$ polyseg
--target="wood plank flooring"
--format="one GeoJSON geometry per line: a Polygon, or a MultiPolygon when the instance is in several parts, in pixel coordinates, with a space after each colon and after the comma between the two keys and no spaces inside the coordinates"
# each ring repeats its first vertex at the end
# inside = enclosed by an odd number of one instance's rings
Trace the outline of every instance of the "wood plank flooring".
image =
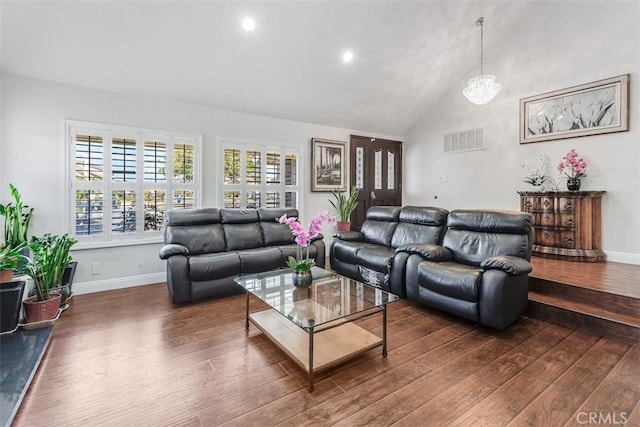
{"type": "MultiPolygon", "coordinates": [[[[640,424],[640,345],[594,335],[525,316],[506,331],[497,332],[402,300],[389,306],[389,357],[382,358],[378,347],[351,361],[317,375],[313,394],[306,390],[306,374],[253,326],[245,336],[243,295],[178,307],[170,304],[165,284],[160,284],[75,297],[56,325],[51,345],[15,420],[13,426],[296,426],[353,425],[442,426],[569,426],[590,425],[583,421],[600,416],[598,425],[640,424]]],[[[381,333],[381,320],[376,316],[357,323],[375,334],[381,333]]],[[[252,309],[259,309],[259,302],[252,302],[252,309]]]]}

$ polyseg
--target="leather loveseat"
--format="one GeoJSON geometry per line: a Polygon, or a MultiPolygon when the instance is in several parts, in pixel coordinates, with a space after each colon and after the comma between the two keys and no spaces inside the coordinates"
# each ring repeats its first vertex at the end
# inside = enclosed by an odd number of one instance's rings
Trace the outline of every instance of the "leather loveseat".
{"type": "MultiPolygon", "coordinates": [[[[244,290],[233,281],[236,276],[261,272],[286,267],[287,257],[296,255],[296,245],[291,231],[287,225],[278,223],[277,219],[285,214],[289,217],[298,217],[297,209],[264,208],[254,209],[229,209],[203,208],[197,209],[168,211],[165,215],[164,244],[160,250],[160,258],[167,261],[167,285],[173,303],[180,304],[199,299],[240,293],[244,290]]],[[[310,257],[315,258],[316,266],[325,267],[325,246],[321,235],[309,243],[310,257]]]]}
{"type": "Polygon", "coordinates": [[[441,245],[412,245],[401,247],[399,251],[408,254],[406,266],[406,297],[421,304],[445,311],[495,329],[503,329],[515,322],[525,309],[528,301],[528,274],[531,270],[530,260],[533,242],[533,217],[527,213],[503,211],[453,210],[448,215],[447,228],[441,245]]]}
{"type": "Polygon", "coordinates": [[[337,232],[330,244],[330,260],[331,268],[338,273],[356,280],[378,286],[399,296],[405,296],[405,263],[410,254],[406,252],[397,252],[396,249],[408,244],[427,243],[435,244],[440,243],[446,226],[447,210],[441,208],[409,206],[402,207],[386,206],[374,206],[368,210],[360,232],[337,232]]]}

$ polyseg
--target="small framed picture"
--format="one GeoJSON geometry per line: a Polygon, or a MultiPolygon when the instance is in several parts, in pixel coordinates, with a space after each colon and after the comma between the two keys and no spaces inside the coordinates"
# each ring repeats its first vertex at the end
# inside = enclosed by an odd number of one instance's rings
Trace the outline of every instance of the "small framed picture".
{"type": "Polygon", "coordinates": [[[629,74],[614,77],[526,98],[520,100],[520,144],[624,131],[629,131],[629,74]]]}
{"type": "Polygon", "coordinates": [[[312,138],[312,175],[311,190],[317,192],[346,191],[346,178],[347,174],[346,153],[346,142],[312,138]]]}

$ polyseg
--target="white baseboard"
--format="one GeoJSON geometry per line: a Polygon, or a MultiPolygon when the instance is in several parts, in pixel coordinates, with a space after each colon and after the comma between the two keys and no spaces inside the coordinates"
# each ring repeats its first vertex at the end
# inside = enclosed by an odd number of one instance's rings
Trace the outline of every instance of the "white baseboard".
{"type": "Polygon", "coordinates": [[[134,276],[111,279],[90,282],[73,284],[73,291],[74,295],[78,295],[105,291],[147,285],[157,283],[166,282],[166,272],[156,273],[134,276]]]}
{"type": "Polygon", "coordinates": [[[640,265],[640,254],[636,254],[626,253],[611,251],[605,251],[607,257],[607,261],[612,262],[616,262],[630,264],[640,265]]]}

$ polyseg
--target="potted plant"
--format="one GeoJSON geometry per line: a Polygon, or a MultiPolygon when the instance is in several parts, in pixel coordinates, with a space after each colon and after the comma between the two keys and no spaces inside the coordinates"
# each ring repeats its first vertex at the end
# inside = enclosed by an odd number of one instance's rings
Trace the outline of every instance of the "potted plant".
{"type": "Polygon", "coordinates": [[[31,251],[31,258],[26,267],[26,274],[33,279],[36,295],[27,298],[24,302],[27,323],[30,323],[53,319],[57,314],[62,294],[51,292],[52,288],[61,283],[64,272],[71,260],[69,250],[76,240],[66,234],[60,236],[45,234],[42,238],[33,237],[29,246],[31,251]]]}
{"type": "Polygon", "coordinates": [[[15,246],[6,245],[0,249],[0,284],[13,281],[14,271],[21,262],[23,258],[22,251],[27,244],[23,243],[15,246]]]}
{"type": "Polygon", "coordinates": [[[15,331],[19,320],[20,311],[25,285],[25,281],[19,281],[13,282],[13,274],[15,269],[22,258],[21,252],[25,244],[14,247],[6,246],[0,249],[0,333],[15,331]]]}
{"type": "Polygon", "coordinates": [[[23,204],[20,194],[16,187],[9,183],[10,193],[14,200],[6,205],[0,204],[0,215],[4,217],[4,242],[5,247],[22,247],[23,252],[18,264],[15,269],[21,272],[24,268],[25,262],[29,250],[28,245],[28,234],[30,222],[34,210],[35,209],[23,204]]]}
{"type": "Polygon", "coordinates": [[[350,231],[351,225],[350,219],[352,212],[356,209],[358,202],[359,189],[352,185],[349,195],[347,196],[341,192],[333,191],[332,194],[335,200],[329,200],[338,215],[339,219],[337,222],[337,231],[350,231]]]}

